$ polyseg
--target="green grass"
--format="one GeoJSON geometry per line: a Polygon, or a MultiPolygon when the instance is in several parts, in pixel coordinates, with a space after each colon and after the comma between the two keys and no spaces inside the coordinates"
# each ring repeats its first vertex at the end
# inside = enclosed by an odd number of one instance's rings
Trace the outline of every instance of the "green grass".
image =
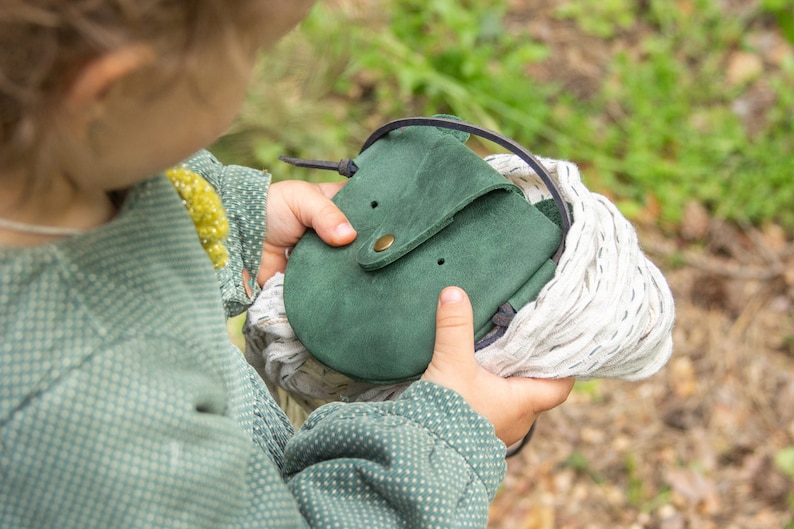
{"type": "Polygon", "coordinates": [[[554,17],[577,25],[585,34],[608,40],[631,34],[637,43],[629,50],[612,55],[599,89],[585,100],[554,84],[541,84],[526,74],[528,65],[548,59],[550,51],[530,35],[507,25],[505,0],[486,3],[469,0],[383,0],[365,12],[319,4],[301,28],[264,60],[239,123],[215,148],[228,160],[270,168],[278,177],[328,179],[331,175],[288,168],[275,161],[279,154],[329,159],[353,156],[369,131],[391,118],[447,112],[509,135],[539,154],[572,160],[580,165],[590,188],[610,195],[630,218],[650,215],[662,227],[675,229],[687,201],[696,199],[721,218],[758,224],[775,221],[794,234],[794,133],[791,116],[794,105],[794,54],[731,83],[725,76],[730,59],[739,51],[763,57],[753,36],[759,28],[794,42],[794,15],[786,2],[767,0],[749,3],[742,16],[725,16],[717,0],[693,0],[689,3],[654,0],[643,4],[621,0],[567,2],[555,11],[554,17]],[[759,124],[750,130],[738,113],[748,96],[762,90],[770,103],[753,121],[759,124]],[[689,12],[675,6],[691,5],[689,12]]]}

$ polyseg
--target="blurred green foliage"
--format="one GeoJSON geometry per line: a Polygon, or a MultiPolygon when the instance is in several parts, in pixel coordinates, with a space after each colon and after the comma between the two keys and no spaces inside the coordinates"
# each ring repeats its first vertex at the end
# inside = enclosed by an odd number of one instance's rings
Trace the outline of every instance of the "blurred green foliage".
{"type": "Polygon", "coordinates": [[[584,34],[607,41],[630,35],[633,47],[612,53],[609,64],[596,65],[605,72],[598,91],[583,99],[558,84],[537,82],[528,73],[529,66],[550,59],[550,49],[510,19],[507,0],[485,3],[472,0],[372,0],[363,7],[319,4],[301,28],[263,61],[241,119],[216,148],[222,158],[265,167],[284,178],[333,179],[334,175],[273,165],[279,153],[326,160],[353,156],[369,131],[391,118],[449,112],[512,137],[541,155],[572,160],[581,166],[588,187],[612,197],[629,217],[641,217],[673,229],[681,220],[686,201],[701,201],[716,217],[759,224],[773,220],[794,234],[794,138],[792,120],[794,105],[794,54],[790,53],[776,64],[759,61],[760,67],[729,79],[729,65],[738,52],[763,58],[752,30],[760,26],[793,42],[794,15],[788,1],[764,0],[750,1],[739,16],[726,16],[717,0],[631,2],[627,0],[569,0],[554,10],[556,19],[577,25],[584,34]],[[765,104],[757,108],[748,103],[758,91],[763,91],[765,104]]]}
{"type": "Polygon", "coordinates": [[[761,6],[764,11],[774,16],[781,30],[788,41],[794,43],[794,4],[789,0],[762,0],[761,6]]]}
{"type": "Polygon", "coordinates": [[[774,460],[778,469],[794,481],[794,445],[791,446],[788,446],[780,450],[775,455],[774,460]]]}

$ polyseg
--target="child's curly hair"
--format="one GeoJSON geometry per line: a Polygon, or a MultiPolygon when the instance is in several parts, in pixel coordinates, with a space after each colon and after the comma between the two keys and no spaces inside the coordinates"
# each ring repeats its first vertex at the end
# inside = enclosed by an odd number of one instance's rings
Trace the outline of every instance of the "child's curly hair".
{"type": "MultiPolygon", "coordinates": [[[[47,139],[47,121],[51,120],[61,95],[84,63],[103,53],[128,43],[142,42],[153,43],[161,52],[172,54],[185,65],[193,49],[200,43],[213,43],[235,31],[256,31],[250,25],[256,21],[268,20],[271,15],[278,19],[278,10],[290,3],[286,0],[0,0],[0,162],[3,166],[42,163],[37,160],[47,139]]],[[[305,0],[296,4],[309,5],[305,0]]]]}

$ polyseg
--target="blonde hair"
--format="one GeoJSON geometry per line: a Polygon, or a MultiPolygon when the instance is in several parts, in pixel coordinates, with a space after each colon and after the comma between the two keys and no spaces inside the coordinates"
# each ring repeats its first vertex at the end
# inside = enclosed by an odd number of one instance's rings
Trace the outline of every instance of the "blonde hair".
{"type": "MultiPolygon", "coordinates": [[[[278,10],[290,11],[290,0],[0,0],[0,162],[3,166],[28,164],[34,176],[41,172],[42,157],[46,158],[47,124],[55,114],[61,96],[83,64],[103,53],[126,44],[143,42],[152,43],[163,54],[178,59],[175,74],[179,74],[179,67],[187,67],[192,51],[202,44],[213,43],[235,31],[253,31],[251,24],[256,21],[268,20],[271,15],[277,24],[284,21],[278,10]]],[[[309,5],[304,1],[297,1],[295,5],[309,5]]],[[[272,31],[269,27],[258,31],[272,31]]]]}

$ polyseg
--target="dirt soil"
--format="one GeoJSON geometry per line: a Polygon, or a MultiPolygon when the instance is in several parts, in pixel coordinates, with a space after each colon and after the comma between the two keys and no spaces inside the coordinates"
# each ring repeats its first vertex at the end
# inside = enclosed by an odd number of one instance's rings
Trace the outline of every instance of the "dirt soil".
{"type": "MultiPolygon", "coordinates": [[[[540,418],[533,442],[509,462],[509,474],[491,509],[490,529],[604,529],[608,528],[689,529],[727,528],[780,529],[794,526],[794,480],[775,463],[777,453],[794,445],[794,243],[775,225],[757,228],[732,226],[713,219],[698,205],[690,204],[678,233],[663,235],[653,227],[637,226],[646,252],[665,272],[678,303],[674,353],[668,365],[652,378],[634,383],[606,380],[584,384],[573,392],[567,403],[540,418]]],[[[631,46],[632,35],[604,41],[581,33],[574,24],[552,16],[559,1],[515,0],[511,23],[526,25],[535,36],[548,44],[553,53],[548,62],[533,66],[531,74],[542,80],[559,81],[583,97],[594,90],[604,74],[601,68],[615,50],[631,46]]],[[[742,2],[723,2],[728,17],[731,9],[742,9],[742,2]]],[[[750,104],[764,105],[762,97],[750,104]]]]}
{"type": "Polygon", "coordinates": [[[794,443],[794,246],[777,231],[742,230],[708,220],[707,251],[688,251],[683,241],[671,242],[650,231],[640,235],[648,253],[665,271],[677,301],[677,321],[674,333],[675,348],[671,361],[661,372],[644,382],[597,381],[575,391],[564,405],[540,417],[533,442],[509,462],[509,475],[492,508],[491,529],[634,528],[672,529],[695,528],[785,528],[794,518],[791,501],[794,484],[774,463],[775,454],[794,443]],[[681,264],[676,268],[664,264],[672,259],[681,264]]]}

